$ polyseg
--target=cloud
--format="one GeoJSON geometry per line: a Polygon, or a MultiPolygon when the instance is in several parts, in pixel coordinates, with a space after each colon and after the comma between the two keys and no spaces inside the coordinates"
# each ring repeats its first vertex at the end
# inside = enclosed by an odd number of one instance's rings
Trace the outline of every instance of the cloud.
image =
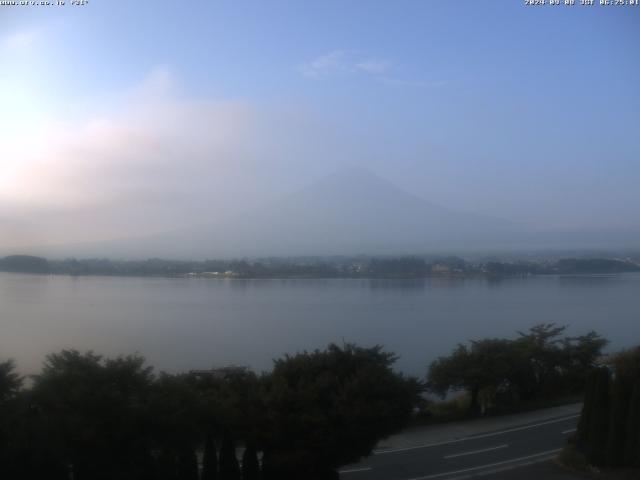
{"type": "Polygon", "coordinates": [[[366,60],[361,62],[360,62],[355,65],[356,69],[371,74],[380,74],[385,72],[391,69],[391,63],[387,61],[383,60],[366,60]]]}
{"type": "Polygon", "coordinates": [[[349,52],[341,50],[337,50],[332,52],[322,55],[310,62],[304,64],[299,68],[302,74],[309,77],[318,77],[320,76],[347,72],[349,68],[346,60],[349,54],[349,52]]]}
{"type": "Polygon", "coordinates": [[[29,48],[37,41],[40,36],[39,32],[36,30],[24,30],[6,36],[0,40],[0,44],[3,48],[11,50],[23,50],[29,48]]]}
{"type": "Polygon", "coordinates": [[[354,50],[334,50],[300,66],[299,71],[306,77],[313,78],[355,75],[359,74],[368,76],[386,84],[414,88],[438,88],[446,85],[446,81],[428,81],[404,79],[388,75],[393,71],[393,64],[385,59],[366,57],[354,50]]]}
{"type": "Polygon", "coordinates": [[[378,80],[382,82],[387,84],[400,86],[405,87],[430,88],[439,88],[447,85],[447,81],[431,81],[409,80],[383,76],[384,77],[378,77],[378,80]]]}
{"type": "Polygon", "coordinates": [[[360,73],[370,75],[379,75],[391,69],[393,65],[388,61],[383,59],[369,58],[363,56],[356,51],[348,50],[336,50],[320,56],[313,60],[305,63],[300,66],[300,72],[305,76],[314,78],[326,76],[339,75],[346,75],[360,73]]]}
{"type": "MultiPolygon", "coordinates": [[[[47,116],[25,116],[19,127],[9,131],[0,128],[0,248],[16,245],[71,243],[144,235],[224,219],[268,202],[314,178],[333,170],[335,165],[354,153],[349,148],[350,137],[341,131],[316,120],[312,113],[295,106],[255,104],[241,101],[195,97],[181,88],[179,80],[168,67],[158,67],[150,72],[143,81],[122,92],[108,92],[108,105],[94,103],[89,116],[82,116],[70,103],[62,110],[48,112],[47,116]],[[334,153],[327,158],[327,149],[334,153]]],[[[10,121],[14,115],[4,110],[0,116],[10,121]]]]}
{"type": "Polygon", "coordinates": [[[0,246],[18,237],[18,229],[34,234],[38,243],[64,241],[124,236],[162,230],[191,222],[205,210],[212,215],[221,210],[232,211],[235,204],[243,203],[234,196],[250,196],[253,185],[251,177],[246,175],[243,183],[237,180],[241,173],[250,169],[256,154],[248,147],[255,136],[257,114],[252,106],[244,102],[185,98],[173,89],[173,78],[167,68],[155,69],[139,86],[114,96],[118,101],[88,118],[75,119],[72,112],[58,112],[45,118],[34,118],[28,128],[0,135],[0,246]],[[10,236],[5,226],[15,224],[10,236]]]}
{"type": "Polygon", "coordinates": [[[161,185],[165,189],[185,190],[186,176],[194,174],[203,181],[213,170],[227,168],[234,158],[226,153],[240,141],[251,123],[251,107],[240,102],[182,100],[167,94],[167,74],[154,71],[141,86],[133,90],[135,97],[125,94],[121,105],[104,114],[78,121],[69,121],[61,117],[31,126],[27,136],[3,142],[0,152],[4,151],[4,176],[1,195],[3,199],[21,203],[67,207],[108,202],[134,192],[137,196],[156,189],[165,178],[171,178],[170,184],[161,185]]]}

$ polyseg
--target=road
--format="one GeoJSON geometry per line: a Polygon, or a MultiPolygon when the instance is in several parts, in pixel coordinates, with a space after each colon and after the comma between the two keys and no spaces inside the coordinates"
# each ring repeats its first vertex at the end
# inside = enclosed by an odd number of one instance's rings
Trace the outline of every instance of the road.
{"type": "Polygon", "coordinates": [[[531,423],[493,431],[489,431],[455,439],[397,448],[390,448],[378,450],[360,463],[343,468],[340,472],[342,480],[449,480],[467,478],[477,475],[485,475],[548,460],[554,457],[565,444],[569,435],[575,431],[579,415],[572,414],[531,423]]]}

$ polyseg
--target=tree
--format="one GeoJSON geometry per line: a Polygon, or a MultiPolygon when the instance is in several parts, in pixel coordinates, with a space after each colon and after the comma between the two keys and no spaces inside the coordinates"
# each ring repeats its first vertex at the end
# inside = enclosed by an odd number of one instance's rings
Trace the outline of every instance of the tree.
{"type": "Polygon", "coordinates": [[[229,431],[225,431],[223,437],[220,455],[220,480],[240,480],[240,469],[236,455],[236,450],[234,442],[229,431]]]}
{"type": "Polygon", "coordinates": [[[150,431],[153,441],[154,447],[171,451],[175,455],[179,455],[183,450],[188,449],[194,450],[201,441],[202,437],[202,408],[199,393],[194,387],[189,376],[182,374],[174,375],[161,373],[152,385],[147,406],[147,415],[154,420],[150,427],[150,431]]]}
{"type": "Polygon", "coordinates": [[[606,464],[615,468],[624,464],[625,443],[627,434],[627,426],[629,411],[629,404],[631,397],[633,383],[623,376],[617,375],[612,384],[612,392],[610,414],[608,436],[607,441],[606,464]]]}
{"type": "Polygon", "coordinates": [[[178,458],[178,476],[179,480],[199,480],[197,458],[194,450],[187,447],[183,447],[180,452],[178,458]]]}
{"type": "Polygon", "coordinates": [[[624,465],[640,467],[640,379],[636,379],[629,402],[629,409],[627,417],[627,430],[624,449],[624,465]]]}
{"type": "Polygon", "coordinates": [[[623,458],[623,464],[629,466],[640,466],[640,346],[623,351],[613,357],[612,362],[612,366],[616,374],[616,378],[628,384],[628,393],[629,397],[628,402],[627,413],[624,419],[626,426],[626,434],[624,435],[623,458]]]}
{"type": "Polygon", "coordinates": [[[441,357],[430,365],[428,377],[431,390],[444,396],[451,390],[465,389],[470,393],[470,414],[478,414],[481,410],[479,399],[480,394],[483,389],[490,389],[494,391],[505,381],[508,375],[507,352],[507,346],[504,341],[496,339],[489,339],[480,341],[472,341],[470,348],[460,344],[449,357],[441,357]]]}
{"type": "Polygon", "coordinates": [[[377,258],[371,259],[369,265],[369,273],[376,276],[386,276],[390,277],[405,276],[418,277],[425,276],[429,271],[426,263],[424,259],[413,257],[403,257],[399,258],[383,259],[377,258]]]}
{"type": "Polygon", "coordinates": [[[541,393],[557,390],[560,382],[560,369],[565,359],[565,355],[561,347],[562,341],[560,337],[566,330],[566,326],[557,326],[553,323],[542,323],[531,327],[527,333],[519,332],[520,337],[516,342],[521,349],[523,354],[528,360],[529,379],[531,383],[525,386],[521,386],[521,392],[526,399],[530,399],[541,393]]]}
{"type": "Polygon", "coordinates": [[[615,467],[640,465],[640,346],[613,356],[609,366],[595,369],[589,374],[584,405],[578,427],[578,448],[584,452],[588,460],[594,465],[615,467]]]}
{"type": "Polygon", "coordinates": [[[190,385],[198,396],[200,421],[205,424],[210,432],[222,432],[226,430],[233,433],[238,438],[254,441],[259,431],[264,430],[265,412],[265,407],[262,395],[260,391],[261,381],[256,374],[246,369],[239,369],[227,373],[220,377],[211,375],[193,376],[189,377],[190,385]]]}
{"type": "Polygon", "coordinates": [[[50,270],[50,266],[47,260],[40,257],[25,255],[13,255],[0,259],[0,271],[32,273],[48,273],[50,270]]]}
{"type": "Polygon", "coordinates": [[[41,374],[36,376],[30,396],[30,403],[39,423],[39,429],[46,437],[47,455],[51,454],[62,464],[71,465],[76,478],[108,479],[139,475],[146,469],[149,463],[149,450],[148,418],[146,414],[147,397],[152,379],[151,368],[146,366],[143,358],[134,356],[105,359],[90,352],[82,354],[71,350],[47,356],[41,374]]]}
{"type": "Polygon", "coordinates": [[[264,451],[263,468],[276,478],[318,478],[329,475],[338,466],[356,461],[370,453],[378,441],[402,428],[409,419],[422,388],[416,379],[403,377],[390,368],[396,359],[395,355],[383,351],[381,347],[361,348],[351,344],[340,347],[332,343],[326,350],[301,353],[276,360],[272,374],[264,382],[264,392],[269,420],[267,435],[260,439],[264,451]]]}
{"type": "Polygon", "coordinates": [[[468,379],[468,372],[472,364],[472,358],[470,350],[465,344],[458,344],[457,346],[449,356],[443,356],[432,362],[427,375],[428,381],[427,386],[431,391],[444,397],[452,389],[462,389],[473,390],[479,382],[475,379],[468,379]]]}
{"type": "Polygon", "coordinates": [[[157,463],[158,466],[157,471],[157,476],[159,480],[180,480],[178,476],[178,467],[176,457],[173,451],[166,448],[163,448],[160,453],[157,463]]]}
{"type": "Polygon", "coordinates": [[[26,459],[26,449],[29,445],[29,436],[26,432],[26,426],[21,414],[24,407],[17,399],[23,380],[15,371],[15,364],[11,359],[0,363],[0,478],[9,478],[28,477],[29,472],[25,472],[23,466],[26,459]]]}
{"type": "Polygon", "coordinates": [[[260,468],[255,445],[251,443],[247,445],[243,454],[242,467],[242,480],[259,480],[260,476],[260,468]]]}
{"type": "Polygon", "coordinates": [[[613,356],[611,361],[611,365],[616,374],[617,377],[621,378],[625,378],[631,381],[634,381],[640,378],[640,346],[625,350],[624,350],[613,356]]]}
{"type": "Polygon", "coordinates": [[[537,397],[551,397],[567,392],[582,391],[587,374],[606,342],[593,332],[581,337],[571,338],[560,338],[565,328],[550,324],[538,324],[514,340],[497,338],[471,341],[469,345],[459,344],[449,356],[440,357],[429,366],[428,385],[432,392],[444,396],[451,390],[466,390],[470,397],[470,414],[482,413],[487,402],[497,407],[509,406],[522,401],[529,401],[537,397]],[[481,406],[480,398],[487,399],[481,406]]]}
{"type": "Polygon", "coordinates": [[[606,461],[606,449],[608,433],[608,425],[610,413],[609,408],[610,374],[608,368],[599,368],[596,375],[592,402],[592,412],[590,416],[590,420],[587,426],[588,432],[587,456],[590,462],[596,465],[604,465],[606,461]]]}
{"type": "Polygon", "coordinates": [[[587,377],[583,405],[577,429],[577,434],[578,444],[582,449],[589,441],[589,430],[594,409],[594,401],[596,390],[596,386],[598,374],[597,370],[592,370],[587,377]]]}
{"type": "Polygon", "coordinates": [[[205,438],[203,457],[203,466],[201,480],[218,480],[218,461],[215,443],[211,434],[207,434],[205,438]]]}
{"type": "Polygon", "coordinates": [[[588,374],[594,367],[594,363],[602,354],[603,349],[609,342],[594,331],[591,331],[586,334],[581,336],[564,338],[561,342],[562,350],[562,362],[560,366],[563,374],[562,379],[563,384],[573,393],[584,391],[585,381],[588,374]]]}
{"type": "Polygon", "coordinates": [[[8,360],[0,363],[0,407],[6,402],[17,395],[23,383],[23,379],[15,372],[15,365],[13,360],[8,360]]]}

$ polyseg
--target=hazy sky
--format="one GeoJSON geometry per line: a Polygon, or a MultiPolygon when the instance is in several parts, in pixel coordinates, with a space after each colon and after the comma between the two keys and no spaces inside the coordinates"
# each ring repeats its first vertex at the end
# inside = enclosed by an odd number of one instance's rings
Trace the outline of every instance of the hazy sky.
{"type": "Polygon", "coordinates": [[[410,192],[455,209],[492,215],[544,227],[640,226],[640,7],[566,6],[525,7],[521,1],[194,1],[190,2],[91,0],[84,6],[72,6],[70,0],[65,7],[0,6],[0,246],[90,240],[137,235],[184,226],[257,207],[345,166],[363,165],[410,192]]]}

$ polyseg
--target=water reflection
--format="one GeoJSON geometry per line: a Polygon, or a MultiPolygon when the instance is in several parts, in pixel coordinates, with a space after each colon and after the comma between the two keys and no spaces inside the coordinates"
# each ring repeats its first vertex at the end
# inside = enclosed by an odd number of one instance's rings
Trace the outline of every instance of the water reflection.
{"type": "Polygon", "coordinates": [[[288,352],[325,347],[330,342],[350,341],[366,345],[381,344],[402,356],[397,367],[411,374],[423,375],[428,363],[437,356],[448,353],[458,342],[491,336],[510,336],[543,321],[571,325],[569,333],[578,335],[594,328],[610,340],[612,349],[640,342],[640,323],[636,320],[640,307],[640,275],[506,278],[501,280],[477,278],[375,279],[274,279],[270,280],[87,277],[58,277],[0,274],[0,359],[13,356],[24,373],[36,372],[45,354],[64,348],[91,349],[109,355],[139,352],[160,369],[174,371],[235,363],[261,370],[271,368],[272,359],[288,352]]]}
{"type": "Polygon", "coordinates": [[[575,287],[580,288],[591,287],[595,288],[610,287],[617,285],[620,281],[621,275],[609,274],[600,274],[596,275],[565,275],[557,276],[558,285],[562,287],[575,287]]]}
{"type": "Polygon", "coordinates": [[[412,291],[420,290],[424,290],[427,283],[427,280],[423,278],[409,279],[393,279],[377,278],[375,279],[369,279],[366,281],[369,289],[373,291],[382,290],[391,290],[400,293],[412,293],[412,291]]]}

